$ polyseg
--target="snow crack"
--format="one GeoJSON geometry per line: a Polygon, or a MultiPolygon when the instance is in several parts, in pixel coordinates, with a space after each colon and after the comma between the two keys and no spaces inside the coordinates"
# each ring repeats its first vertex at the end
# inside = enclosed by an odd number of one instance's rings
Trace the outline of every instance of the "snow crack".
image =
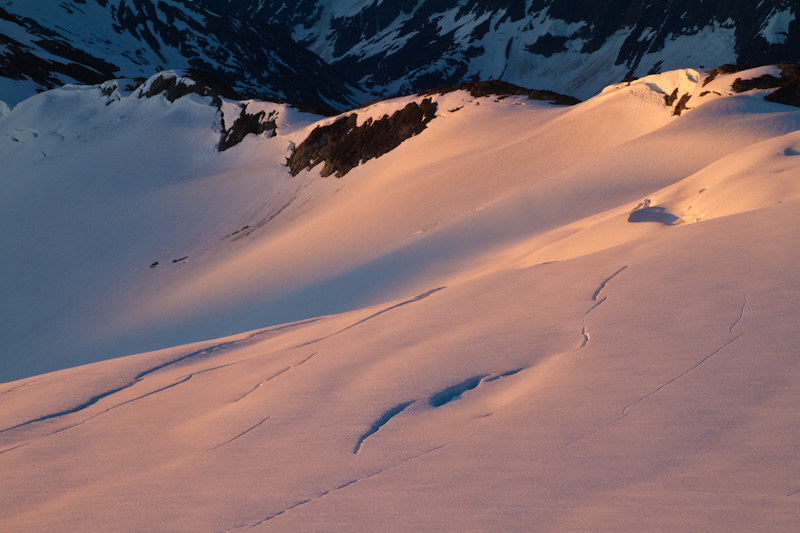
{"type": "Polygon", "coordinates": [[[586,325],[584,321],[582,324],[582,332],[583,340],[581,345],[572,352],[576,352],[587,346],[590,340],[590,337],[587,331],[586,325]]]}
{"type": "Polygon", "coordinates": [[[1,392],[0,391],[0,395],[6,394],[9,393],[26,386],[42,379],[43,379],[43,376],[31,380],[11,388],[5,391],[1,392]]]}
{"type": "Polygon", "coordinates": [[[261,425],[265,422],[271,418],[268,416],[253,426],[249,428],[237,435],[227,441],[216,446],[210,449],[213,450],[219,448],[228,444],[234,441],[252,431],[261,425]]]}
{"type": "Polygon", "coordinates": [[[340,333],[355,327],[363,323],[380,315],[400,307],[403,306],[420,301],[439,291],[443,290],[446,287],[442,286],[428,291],[406,301],[398,303],[361,320],[337,332],[340,333]]]}
{"type": "Polygon", "coordinates": [[[429,402],[432,407],[436,408],[457,400],[466,392],[475,389],[482,384],[494,381],[516,374],[524,369],[524,367],[505,372],[501,374],[486,374],[474,376],[458,384],[449,387],[430,397],[429,402]]]}
{"type": "Polygon", "coordinates": [[[408,300],[396,304],[375,313],[352,324],[340,330],[323,337],[299,345],[294,348],[302,347],[322,341],[344,332],[362,324],[367,321],[385,313],[406,305],[420,301],[446,288],[445,285],[428,291],[408,300]]]}
{"type": "Polygon", "coordinates": [[[439,407],[456,400],[460,398],[464,392],[477,388],[489,375],[485,374],[472,377],[460,383],[447,388],[432,396],[429,401],[432,407],[439,407]]]}
{"type": "Polygon", "coordinates": [[[600,283],[596,290],[592,294],[591,299],[594,303],[578,320],[581,322],[582,328],[581,334],[583,338],[582,344],[572,352],[577,352],[589,344],[590,337],[587,331],[585,318],[593,311],[605,302],[608,297],[604,296],[598,302],[598,297],[609,282],[623,271],[629,267],[629,265],[625,265],[600,283]]]}
{"type": "MultiPolygon", "coordinates": [[[[186,360],[216,353],[242,344],[264,334],[321,320],[321,317],[309,320],[303,321],[281,326],[263,329],[249,335],[244,338],[225,342],[192,352],[168,361],[141,372],[135,376],[133,380],[124,385],[98,394],[81,403],[74,407],[46,415],[0,430],[0,434],[35,423],[60,417],[79,412],[88,408],[105,398],[134,386],[148,375],[186,360]]],[[[186,377],[186,381],[194,375],[207,371],[225,367],[229,364],[193,373],[186,377]]],[[[242,361],[230,364],[237,364],[242,361]]],[[[24,384],[16,388],[26,385],[24,384]]],[[[4,392],[9,392],[13,389],[4,392]]]]}
{"type": "Polygon", "coordinates": [[[599,427],[566,443],[555,450],[557,452],[596,433],[617,422],[628,415],[626,413],[599,427]]]}
{"type": "Polygon", "coordinates": [[[353,450],[353,454],[358,454],[365,440],[376,433],[393,418],[401,413],[417,401],[404,402],[395,406],[387,411],[373,423],[369,430],[362,435],[358,440],[353,450]]]}
{"type": "MultiPolygon", "coordinates": [[[[194,373],[169,385],[157,389],[137,397],[112,406],[81,421],[71,425],[63,427],[42,436],[1,451],[0,454],[2,454],[47,438],[72,428],[76,427],[113,410],[117,408],[145,398],[155,394],[182,384],[192,378],[194,373]]],[[[26,425],[37,421],[42,420],[56,416],[62,416],[68,413],[59,413],[50,417],[45,417],[41,419],[28,422],[0,431],[0,433],[26,425]]]]}
{"type": "Polygon", "coordinates": [[[730,333],[733,334],[733,329],[736,327],[743,317],[744,312],[747,304],[747,296],[745,291],[742,291],[743,297],[743,303],[741,307],[740,312],[738,317],[732,325],[729,330],[730,333]]]}
{"type": "Polygon", "coordinates": [[[592,295],[592,301],[596,301],[600,293],[606,286],[610,281],[622,272],[629,267],[629,265],[625,265],[617,271],[603,281],[601,283],[592,295]]]}
{"type": "Polygon", "coordinates": [[[363,477],[354,479],[329,490],[326,490],[310,498],[298,502],[293,505],[248,526],[242,525],[237,528],[245,527],[251,529],[260,525],[268,521],[283,515],[306,504],[311,503],[350,486],[367,480],[395,469],[409,462],[417,459],[446,447],[448,445],[441,445],[403,460],[387,468],[382,469],[363,477]]]}
{"type": "Polygon", "coordinates": [[[624,407],[622,412],[624,416],[629,408],[638,403],[655,394],[678,380],[696,369],[712,357],[717,354],[740,338],[745,333],[741,333],[727,342],[708,355],[703,358],[694,365],[685,371],[668,381],[651,392],[632,402],[624,407]]]}
{"type": "Polygon", "coordinates": [[[268,382],[287,372],[293,368],[295,368],[303,364],[319,353],[320,352],[315,352],[310,355],[296,364],[286,367],[255,385],[253,388],[237,399],[232,403],[236,403],[242,400],[257,390],[262,386],[268,382]]]}
{"type": "MultiPolygon", "coordinates": [[[[482,384],[492,382],[518,373],[524,369],[524,367],[505,372],[500,374],[483,374],[471,377],[457,384],[446,388],[434,394],[427,400],[431,407],[438,408],[461,398],[463,394],[478,387],[482,384]]],[[[399,404],[393,407],[382,414],[358,440],[353,450],[353,454],[358,454],[366,440],[376,433],[392,419],[420,400],[411,400],[399,404]]]]}
{"type": "Polygon", "coordinates": [[[135,384],[137,382],[132,382],[123,386],[104,392],[93,397],[81,404],[72,408],[46,415],[0,430],[0,434],[38,422],[60,417],[81,411],[93,405],[102,399],[115,393],[128,388],[135,384]]]}
{"type": "Polygon", "coordinates": [[[168,361],[144,371],[138,374],[131,385],[148,375],[168,367],[187,360],[204,356],[208,356],[246,342],[256,337],[273,330],[269,329],[256,332],[249,335],[244,338],[225,342],[195,351],[172,360],[168,361]]]}
{"type": "Polygon", "coordinates": [[[596,303],[583,314],[580,318],[582,319],[584,318],[595,309],[605,302],[607,300],[607,296],[604,296],[601,300],[596,303]]]}
{"type": "Polygon", "coordinates": [[[718,348],[691,367],[647,394],[628,404],[623,409],[621,415],[610,421],[566,443],[555,450],[557,452],[598,432],[612,425],[626,417],[629,413],[629,409],[633,406],[652,396],[691,372],[740,338],[745,333],[741,333],[718,348]]]}
{"type": "Polygon", "coordinates": [[[189,375],[197,375],[233,366],[249,361],[254,358],[245,359],[231,363],[221,365],[206,369],[182,376],[181,378],[185,377],[189,375]]]}

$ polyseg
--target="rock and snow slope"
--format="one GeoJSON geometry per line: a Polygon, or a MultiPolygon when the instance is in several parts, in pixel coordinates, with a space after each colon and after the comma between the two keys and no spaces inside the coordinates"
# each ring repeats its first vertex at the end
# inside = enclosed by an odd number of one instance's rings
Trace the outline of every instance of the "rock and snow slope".
{"type": "Polygon", "coordinates": [[[274,113],[275,136],[251,136],[219,153],[221,119],[239,115],[240,103],[191,95],[173,101],[123,92],[109,104],[100,87],[67,87],[30,98],[0,120],[0,151],[8,164],[0,182],[3,377],[0,392],[0,521],[6,530],[105,529],[258,530],[513,529],[607,530],[792,529],[800,518],[797,439],[800,374],[797,331],[800,198],[800,109],[762,100],[771,88],[736,94],[733,82],[778,72],[769,68],[719,75],[704,87],[705,74],[686,69],[610,87],[585,103],[562,107],[520,96],[476,97],[464,91],[383,101],[353,112],[360,127],[430,97],[437,115],[396,149],[356,166],[340,179],[320,176],[321,165],[290,175],[285,158],[317,127],[336,122],[275,104],[249,102],[248,112],[274,113]],[[690,96],[680,117],[666,101],[676,91],[690,96]],[[101,362],[109,357],[154,349],[160,350],[101,362]]]}
{"type": "Polygon", "coordinates": [[[216,75],[245,96],[297,101],[333,109],[347,109],[364,96],[340,74],[311,52],[298,45],[278,28],[256,21],[220,15],[194,1],[178,0],[62,0],[55,2],[20,0],[4,0],[0,5],[0,100],[13,105],[40,90],[58,87],[65,83],[98,83],[114,77],[148,77],[160,70],[194,68],[216,75]]]}
{"type": "Polygon", "coordinates": [[[208,8],[247,20],[266,21],[290,28],[294,39],[361,83],[363,88],[377,94],[403,94],[468,79],[499,79],[529,87],[546,88],[588,99],[606,85],[627,78],[684,67],[708,68],[725,63],[759,64],[800,60],[800,22],[796,0],[707,0],[701,3],[693,0],[618,0],[611,3],[588,0],[511,0],[503,3],[487,0],[404,0],[400,1],[300,0],[290,4],[279,0],[201,0],[208,8]]]}
{"type": "Polygon", "coordinates": [[[112,77],[147,77],[159,70],[193,67],[213,73],[248,98],[281,98],[341,109],[378,97],[415,92],[467,80],[498,79],[527,87],[546,88],[585,99],[620,79],[688,67],[706,69],[723,63],[758,64],[800,61],[800,21],[796,0],[649,0],[617,0],[611,4],[587,0],[403,0],[399,1],[327,0],[66,0],[53,1],[3,0],[0,5],[0,99],[16,103],[40,90],[68,83],[97,83],[112,77]]]}

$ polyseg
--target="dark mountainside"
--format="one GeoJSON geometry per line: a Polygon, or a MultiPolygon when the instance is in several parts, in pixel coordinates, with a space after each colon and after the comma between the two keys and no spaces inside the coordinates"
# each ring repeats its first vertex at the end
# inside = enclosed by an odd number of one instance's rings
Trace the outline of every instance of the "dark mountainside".
{"type": "Polygon", "coordinates": [[[342,76],[313,53],[298,45],[278,28],[256,20],[244,22],[229,15],[218,15],[192,2],[184,1],[181,8],[156,0],[64,0],[44,11],[28,0],[9,0],[0,11],[0,21],[5,29],[0,34],[0,76],[20,81],[31,80],[39,91],[70,83],[97,84],[113,78],[148,77],[161,70],[190,68],[208,73],[228,84],[244,98],[274,99],[306,103],[325,109],[339,111],[350,108],[360,100],[359,91],[342,76]],[[33,11],[37,18],[25,16],[33,11]]]}
{"type": "Polygon", "coordinates": [[[0,90],[11,86],[20,96],[0,94],[11,106],[27,94],[68,83],[96,84],[112,78],[146,78],[161,70],[192,68],[209,73],[232,87],[242,97],[305,103],[327,112],[348,110],[365,101],[397,94],[410,94],[445,85],[492,79],[584,98],[619,80],[677,68],[708,69],[726,63],[755,65],[799,62],[800,53],[800,8],[795,0],[734,1],[657,0],[613,0],[599,3],[587,0],[387,0],[368,2],[360,10],[343,0],[299,0],[290,4],[280,0],[64,0],[47,8],[28,0],[5,0],[0,12],[0,90]]]}
{"type": "MultiPolygon", "coordinates": [[[[573,95],[568,87],[539,86],[536,72],[530,72],[529,80],[511,79],[514,62],[543,60],[559,53],[590,56],[606,45],[612,46],[613,64],[622,67],[622,76],[601,80],[603,86],[629,76],[639,76],[677,68],[711,68],[723,63],[760,64],[797,62],[800,58],[800,8],[795,0],[715,0],[700,2],[693,0],[612,0],[606,3],[589,0],[511,0],[505,3],[492,0],[386,0],[369,4],[356,14],[349,14],[335,2],[329,12],[321,0],[303,0],[287,5],[281,0],[268,0],[256,3],[249,0],[200,0],[214,10],[294,29],[293,37],[377,95],[416,92],[437,86],[492,77],[529,87],[550,89],[573,95]],[[696,35],[705,28],[717,29],[718,39],[707,51],[696,45],[683,64],[681,58],[643,60],[646,54],[657,55],[678,36],[696,35]],[[488,76],[483,64],[503,61],[490,53],[489,46],[504,48],[506,65],[500,76],[488,76]],[[715,57],[712,48],[728,47],[730,58],[715,57]],[[718,33],[729,29],[735,36],[732,43],[718,33]],[[618,32],[628,33],[619,44],[611,38],[618,32]],[[785,32],[781,22],[793,16],[785,32]],[[775,18],[778,14],[787,12],[792,15],[775,18]]],[[[598,71],[586,75],[609,76],[617,73],[598,71]]]]}

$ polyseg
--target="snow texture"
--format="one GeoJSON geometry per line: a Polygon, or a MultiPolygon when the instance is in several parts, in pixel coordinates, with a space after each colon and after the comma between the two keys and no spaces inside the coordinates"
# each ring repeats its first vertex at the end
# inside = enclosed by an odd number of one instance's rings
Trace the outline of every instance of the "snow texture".
{"type": "Polygon", "coordinates": [[[387,101],[354,112],[361,123],[427,97],[437,101],[437,116],[424,131],[337,179],[312,169],[290,176],[285,157],[318,125],[334,121],[278,104],[248,101],[248,111],[276,112],[275,136],[251,135],[225,152],[217,151],[222,120],[237,115],[243,103],[198,96],[136,98],[127,85],[67,86],[24,99],[0,119],[0,254],[0,470],[0,523],[8,531],[165,530],[266,531],[375,530],[648,530],[795,530],[800,519],[797,446],[800,330],[795,325],[800,299],[800,109],[763,101],[769,90],[734,93],[731,83],[775,71],[768,68],[720,75],[704,86],[705,73],[687,68],[617,84],[579,105],[564,107],[519,96],[474,98],[464,91],[387,101]],[[629,223],[632,213],[656,207],[671,221],[629,223]]]}

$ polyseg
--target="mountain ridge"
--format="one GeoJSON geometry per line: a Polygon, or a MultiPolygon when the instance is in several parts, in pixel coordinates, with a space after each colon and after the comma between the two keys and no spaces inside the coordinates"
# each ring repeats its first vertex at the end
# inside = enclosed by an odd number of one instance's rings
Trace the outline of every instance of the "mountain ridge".
{"type": "Polygon", "coordinates": [[[498,3],[485,0],[471,0],[456,4],[448,0],[426,1],[402,0],[378,2],[328,2],[305,0],[289,7],[277,1],[262,2],[255,6],[246,1],[205,0],[207,5],[252,20],[263,20],[292,29],[294,39],[323,57],[330,64],[352,74],[367,90],[380,95],[416,92],[430,87],[479,79],[497,79],[528,87],[553,90],[587,99],[605,86],[625,78],[680,68],[702,69],[725,63],[763,64],[800,61],[800,24],[795,3],[785,0],[761,1],[755,9],[750,2],[714,2],[621,0],[602,4],[585,0],[544,0],[498,3]],[[569,73],[558,65],[569,65],[569,73]]]}
{"type": "Polygon", "coordinates": [[[746,2],[709,2],[617,0],[611,7],[582,0],[535,0],[497,4],[487,0],[473,0],[457,5],[447,0],[363,2],[304,0],[291,5],[273,0],[260,2],[217,0],[157,2],[153,0],[65,0],[49,13],[21,0],[7,0],[0,10],[1,67],[0,100],[13,104],[39,90],[73,82],[94,84],[116,77],[149,77],[160,70],[193,68],[207,71],[249,98],[288,100],[340,111],[379,97],[415,93],[443,85],[493,79],[535,89],[545,89],[586,99],[619,80],[680,68],[706,69],[726,63],[755,64],[797,63],[800,59],[800,22],[795,4],[787,0],[767,0],[754,8],[746,2]]]}
{"type": "Polygon", "coordinates": [[[334,110],[350,107],[362,98],[358,89],[311,52],[297,45],[276,27],[255,21],[244,22],[231,17],[218,15],[194,2],[170,2],[142,0],[127,4],[124,0],[65,0],[52,10],[44,10],[36,3],[8,0],[0,12],[0,38],[5,50],[0,55],[0,100],[13,104],[39,90],[52,88],[65,83],[95,84],[114,78],[148,78],[159,71],[191,68],[204,71],[237,90],[243,97],[291,100],[334,110]]]}

